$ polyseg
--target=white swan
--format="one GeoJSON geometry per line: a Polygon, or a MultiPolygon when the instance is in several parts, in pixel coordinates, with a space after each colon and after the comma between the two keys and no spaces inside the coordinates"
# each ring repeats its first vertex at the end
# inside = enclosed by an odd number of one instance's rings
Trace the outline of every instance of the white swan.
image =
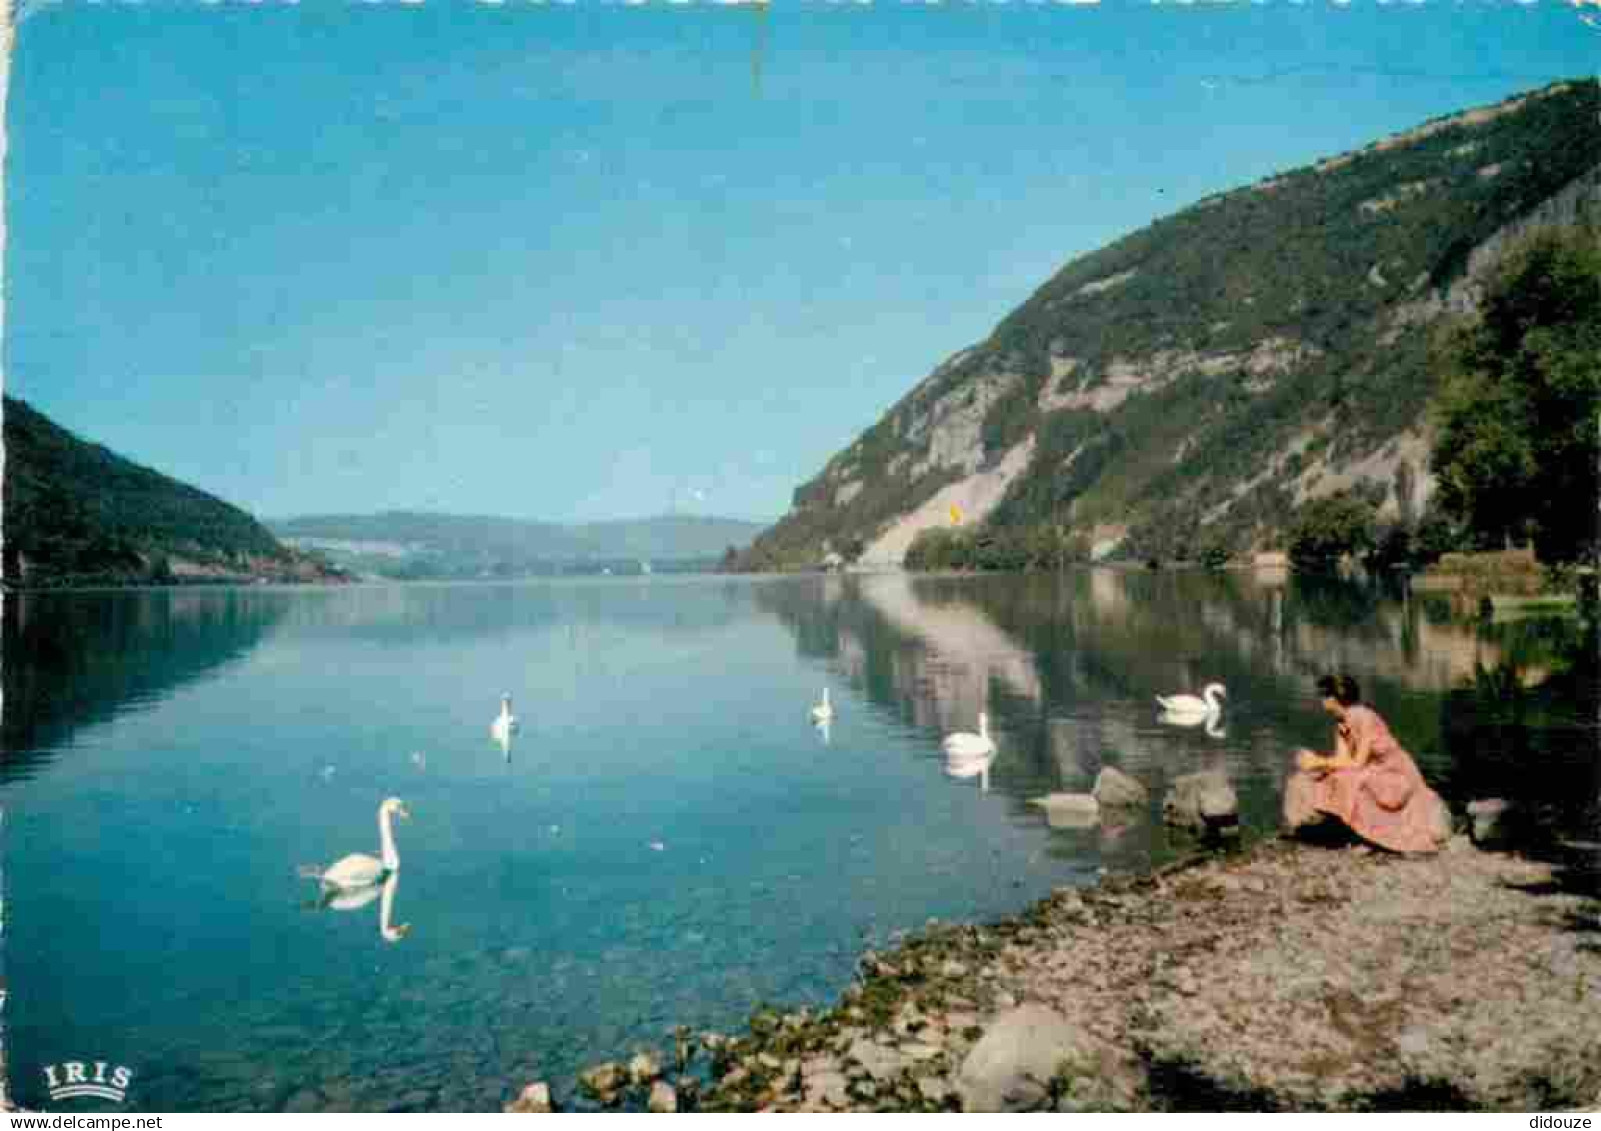
{"type": "Polygon", "coordinates": [[[509,735],[516,733],[519,727],[518,721],[511,711],[511,696],[507,693],[503,693],[501,700],[501,708],[499,716],[491,723],[491,734],[498,741],[509,735]]]}
{"type": "Polygon", "coordinates": [[[398,871],[400,861],[392,833],[391,818],[396,814],[407,819],[411,814],[402,800],[389,798],[381,803],[378,812],[381,847],[381,859],[364,854],[351,854],[339,860],[324,870],[302,869],[302,875],[318,880],[324,887],[348,890],[369,887],[398,871]]]}
{"type": "Polygon", "coordinates": [[[987,754],[972,756],[948,753],[944,769],[945,776],[956,779],[980,778],[981,791],[987,793],[989,789],[989,771],[997,755],[993,746],[987,754]]]}
{"type": "Polygon", "coordinates": [[[379,928],[381,937],[387,942],[395,942],[405,937],[411,929],[409,924],[392,925],[392,912],[394,898],[398,889],[399,872],[391,872],[381,885],[369,885],[348,890],[335,890],[325,895],[321,902],[311,905],[316,908],[340,911],[354,911],[365,907],[381,896],[380,919],[379,928]]]}
{"type": "Polygon", "coordinates": [[[821,702],[813,706],[810,710],[811,719],[817,723],[831,722],[834,717],[834,710],[830,701],[829,690],[826,686],[823,690],[821,702]]]}
{"type": "Polygon", "coordinates": [[[1158,702],[1167,714],[1177,717],[1195,716],[1195,722],[1200,722],[1206,716],[1221,710],[1221,699],[1226,697],[1226,689],[1221,683],[1211,683],[1206,686],[1203,692],[1204,698],[1186,694],[1167,696],[1155,696],[1158,702]]]}
{"type": "Polygon", "coordinates": [[[995,752],[996,747],[989,734],[987,713],[981,711],[978,716],[979,722],[979,733],[960,732],[949,735],[942,741],[942,747],[949,758],[956,759],[967,759],[980,758],[995,752]]]}

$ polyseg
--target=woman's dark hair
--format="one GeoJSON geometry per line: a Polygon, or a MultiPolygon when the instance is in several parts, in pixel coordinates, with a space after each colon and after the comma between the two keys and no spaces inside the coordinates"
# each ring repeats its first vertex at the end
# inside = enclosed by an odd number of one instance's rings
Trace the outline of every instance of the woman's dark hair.
{"type": "Polygon", "coordinates": [[[1358,683],[1352,676],[1345,674],[1325,675],[1317,679],[1317,688],[1322,696],[1334,698],[1344,706],[1351,706],[1361,702],[1361,691],[1358,683]]]}

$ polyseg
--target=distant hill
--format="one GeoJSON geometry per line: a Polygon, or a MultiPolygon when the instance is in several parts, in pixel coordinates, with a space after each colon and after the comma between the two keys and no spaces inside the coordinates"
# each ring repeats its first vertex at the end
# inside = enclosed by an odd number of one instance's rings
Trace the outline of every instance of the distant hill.
{"type": "Polygon", "coordinates": [[[414,512],[388,512],[369,515],[321,515],[269,520],[268,527],[291,545],[320,551],[347,569],[394,578],[507,577],[570,571],[574,569],[639,571],[647,561],[653,570],[703,568],[720,561],[730,548],[742,549],[764,528],[762,523],[714,517],[670,516],[574,525],[553,524],[507,518],[414,512]]]}
{"type": "Polygon", "coordinates": [[[337,574],[316,558],[283,545],[248,513],[203,491],[124,458],[105,447],[76,437],[18,398],[4,397],[4,577],[6,584],[39,587],[102,584],[247,581],[251,580],[308,581],[333,579],[337,574]]]}
{"type": "Polygon", "coordinates": [[[976,345],[951,355],[794,494],[791,511],[741,558],[745,569],[814,567],[831,549],[871,564],[899,564],[917,532],[954,523],[1094,545],[1099,552],[1136,559],[1193,557],[1208,545],[1233,553],[1276,546],[1305,503],[1340,490],[1355,490],[1389,520],[1415,520],[1430,501],[1428,402],[1435,389],[1428,344],[1441,321],[1474,311],[1484,276],[1524,234],[1555,226],[1601,226],[1601,99],[1595,79],[1567,82],[1433,121],[1364,148],[1218,194],[1068,263],[976,345]]]}

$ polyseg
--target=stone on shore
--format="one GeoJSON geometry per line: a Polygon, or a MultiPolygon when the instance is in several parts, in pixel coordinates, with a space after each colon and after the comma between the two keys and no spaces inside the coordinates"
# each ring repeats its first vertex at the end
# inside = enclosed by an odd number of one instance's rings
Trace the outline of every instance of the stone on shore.
{"type": "MultiPolygon", "coordinates": [[[[879,969],[806,1025],[734,1042],[729,1053],[737,1065],[689,1106],[708,1111],[1034,1109],[1059,1111],[1326,1110],[1582,1110],[1601,1096],[1601,953],[1594,945],[1601,904],[1543,862],[1475,849],[1464,834],[1437,854],[1403,858],[1362,848],[1340,851],[1288,841],[1266,842],[1145,877],[1108,877],[1095,887],[1059,890],[1021,916],[994,925],[935,926],[875,961],[879,969]]],[[[1601,843],[1572,842],[1583,863],[1601,860],[1601,843]]]]}
{"type": "Polygon", "coordinates": [[[860,1066],[860,1073],[882,1080],[892,1079],[907,1066],[907,1060],[894,1048],[859,1037],[855,1039],[845,1054],[846,1060],[854,1062],[860,1066]]]}
{"type": "Polygon", "coordinates": [[[1100,805],[1094,796],[1087,794],[1058,792],[1030,799],[1028,803],[1044,809],[1048,825],[1053,828],[1080,828],[1093,826],[1099,822],[1100,805]]]}
{"type": "Polygon", "coordinates": [[[1513,804],[1499,797],[1469,802],[1466,808],[1470,821],[1469,834],[1473,844],[1478,847],[1488,849],[1508,847],[1515,840],[1520,814],[1513,804]]]}
{"type": "Polygon", "coordinates": [[[1226,835],[1238,831],[1239,807],[1238,797],[1226,775],[1220,771],[1203,771],[1177,777],[1164,800],[1163,813],[1166,823],[1202,835],[1226,835]]]}
{"type": "Polygon", "coordinates": [[[1183,958],[1168,957],[1139,1024],[1138,1041],[1152,1064],[1205,1083],[1212,1092],[1267,1109],[1551,1111],[1601,1091],[1601,961],[1586,945],[1586,932],[1558,926],[1582,904],[1582,897],[1541,891],[1549,867],[1474,850],[1458,838],[1444,854],[1398,863],[1377,854],[1304,856],[1323,865],[1320,872],[1285,870],[1281,883],[1284,900],[1271,932],[1218,931],[1218,943],[1183,958]]]}
{"type": "Polygon", "coordinates": [[[587,1092],[603,1104],[609,1105],[615,1101],[628,1079],[627,1073],[623,1067],[614,1062],[604,1062],[585,1071],[579,1077],[580,1086],[587,1092]]]}
{"type": "Polygon", "coordinates": [[[1108,766],[1102,768],[1097,777],[1092,790],[1092,796],[1102,807],[1129,807],[1145,805],[1149,799],[1149,792],[1142,783],[1115,767],[1108,766]]]}
{"type": "Polygon", "coordinates": [[[633,1083],[642,1086],[658,1079],[662,1075],[660,1066],[656,1059],[647,1052],[639,1052],[628,1063],[628,1074],[633,1083]]]}
{"type": "Polygon", "coordinates": [[[537,1081],[526,1086],[515,1100],[504,1108],[505,1113],[553,1113],[555,1110],[548,1084],[537,1081]]]}
{"type": "Polygon", "coordinates": [[[665,1081],[657,1080],[652,1084],[648,1101],[648,1110],[653,1113],[675,1113],[678,1109],[678,1100],[676,1090],[665,1081]]]}
{"type": "Polygon", "coordinates": [[[997,1017],[963,1061],[955,1085],[966,1112],[1011,1112],[1037,1110],[1047,1105],[1052,1093],[1052,1081],[1063,1067],[1100,1060],[1095,1040],[1061,1014],[1043,1005],[1023,1004],[997,1017]]]}

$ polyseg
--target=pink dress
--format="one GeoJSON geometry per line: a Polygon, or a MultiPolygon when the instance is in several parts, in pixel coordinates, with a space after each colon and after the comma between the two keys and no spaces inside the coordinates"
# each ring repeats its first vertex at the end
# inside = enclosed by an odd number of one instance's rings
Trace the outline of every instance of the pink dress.
{"type": "Polygon", "coordinates": [[[1426,852],[1438,850],[1450,836],[1450,815],[1442,799],[1428,787],[1413,759],[1397,742],[1380,716],[1367,706],[1357,705],[1347,708],[1341,730],[1345,748],[1354,753],[1366,736],[1371,756],[1365,765],[1331,770],[1293,772],[1285,785],[1284,808],[1286,823],[1292,829],[1316,822],[1322,813],[1337,817],[1365,840],[1395,852],[1426,852]]]}

